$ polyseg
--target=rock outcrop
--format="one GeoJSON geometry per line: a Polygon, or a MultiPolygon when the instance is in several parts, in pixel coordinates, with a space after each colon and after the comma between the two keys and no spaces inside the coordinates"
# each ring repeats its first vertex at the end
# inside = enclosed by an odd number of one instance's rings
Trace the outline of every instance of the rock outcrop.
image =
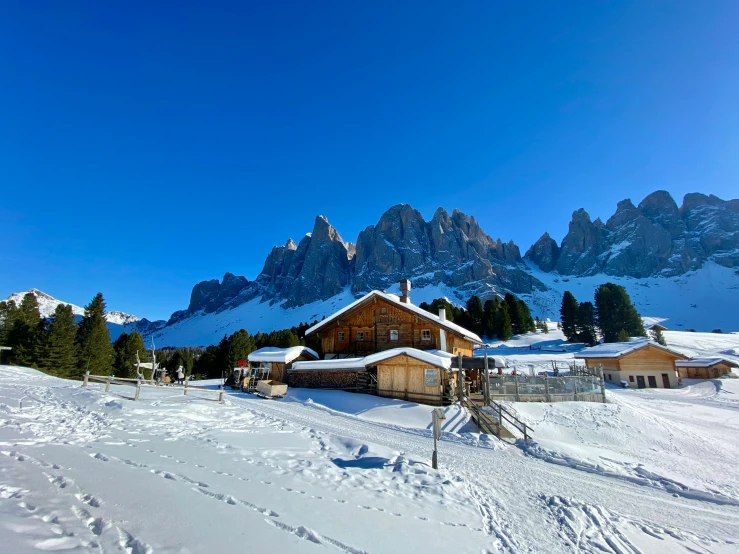
{"type": "Polygon", "coordinates": [[[608,275],[641,278],[659,276],[673,277],[699,268],[709,259],[727,267],[739,267],[739,200],[724,201],[716,197],[695,193],[686,195],[680,209],[667,191],[657,191],[644,198],[637,208],[629,199],[619,202],[615,213],[604,226],[599,220],[591,222],[588,213],[581,209],[574,212],[568,233],[563,240],[555,263],[556,251],[544,236],[527,252],[526,258],[545,272],[556,271],[563,275],[583,276],[603,273],[608,275]]]}

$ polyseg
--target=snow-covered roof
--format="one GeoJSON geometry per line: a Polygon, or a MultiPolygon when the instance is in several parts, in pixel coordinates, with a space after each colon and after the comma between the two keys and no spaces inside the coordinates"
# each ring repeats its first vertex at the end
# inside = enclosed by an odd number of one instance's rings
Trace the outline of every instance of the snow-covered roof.
{"type": "Polygon", "coordinates": [[[352,310],[373,296],[377,296],[402,308],[407,309],[424,318],[432,321],[440,326],[463,336],[477,344],[482,344],[482,339],[477,335],[466,329],[447,320],[441,320],[438,316],[410,303],[401,302],[399,296],[375,290],[353,302],[310,328],[306,331],[306,335],[311,334],[329,323],[338,317],[352,310]]]}
{"type": "Polygon", "coordinates": [[[282,363],[289,363],[296,359],[303,354],[307,354],[315,359],[319,359],[319,355],[313,350],[304,346],[296,346],[287,348],[268,347],[264,347],[253,352],[248,355],[248,362],[255,362],[282,363]]]}
{"type": "Polygon", "coordinates": [[[645,328],[648,329],[655,325],[659,325],[663,327],[662,323],[668,320],[668,318],[658,317],[652,317],[646,316],[648,317],[642,317],[642,321],[645,328]]]}
{"type": "Polygon", "coordinates": [[[632,353],[648,346],[651,346],[681,357],[685,360],[685,355],[677,351],[654,342],[642,339],[639,339],[627,342],[605,343],[596,346],[583,349],[574,356],[577,358],[619,358],[632,353]]]}
{"type": "Polygon", "coordinates": [[[350,358],[294,362],[292,371],[352,371],[361,370],[398,356],[405,355],[438,368],[450,369],[453,355],[448,353],[436,350],[425,351],[412,348],[396,348],[375,353],[363,358],[350,358]]]}
{"type": "Polygon", "coordinates": [[[675,362],[677,367],[710,367],[720,363],[723,363],[732,367],[739,368],[739,364],[725,358],[719,357],[702,357],[698,358],[694,358],[686,360],[679,360],[675,362]]]}

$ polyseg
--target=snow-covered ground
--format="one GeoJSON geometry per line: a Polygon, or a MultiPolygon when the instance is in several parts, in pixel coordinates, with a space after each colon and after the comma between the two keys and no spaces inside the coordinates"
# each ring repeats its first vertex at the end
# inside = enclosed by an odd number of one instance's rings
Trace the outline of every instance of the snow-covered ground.
{"type": "MultiPolygon", "coordinates": [[[[538,372],[552,369],[552,361],[562,362],[562,364],[571,364],[575,362],[576,355],[586,345],[567,342],[561,330],[557,329],[556,324],[549,322],[549,333],[545,334],[539,332],[513,336],[510,341],[493,341],[486,344],[484,348],[476,349],[475,356],[481,356],[486,353],[491,356],[502,356],[506,358],[509,366],[530,365],[538,372]]],[[[668,347],[672,348],[690,357],[721,356],[739,363],[739,333],[718,333],[671,331],[664,331],[663,334],[668,347]]]]}
{"type": "Polygon", "coordinates": [[[625,287],[640,314],[668,318],[665,324],[668,328],[677,330],[693,328],[700,331],[709,332],[718,328],[726,332],[739,330],[739,272],[734,268],[723,267],[713,262],[707,262],[699,269],[674,278],[659,277],[638,279],[629,277],[618,277],[601,274],[583,277],[562,276],[556,273],[545,273],[533,265],[528,265],[532,275],[544,283],[550,290],[523,296],[532,306],[532,316],[558,318],[562,295],[567,290],[571,291],[579,301],[593,301],[596,288],[603,283],[611,282],[625,287]]]}
{"type": "Polygon", "coordinates": [[[447,432],[439,446],[440,471],[431,470],[430,407],[335,391],[295,390],[282,402],[230,392],[222,406],[193,391],[183,397],[174,389],[144,389],[137,403],[125,398],[132,390],[121,386],[106,394],[101,384],[81,389],[80,383],[56,379],[25,368],[2,366],[0,370],[0,542],[3,551],[18,553],[51,550],[142,553],[259,552],[388,552],[543,553],[736,552],[739,544],[739,471],[736,467],[739,415],[739,380],[708,381],[676,390],[608,391],[609,404],[562,403],[549,406],[517,404],[513,407],[535,426],[534,443],[507,444],[472,432],[463,412],[447,408],[447,432]]]}

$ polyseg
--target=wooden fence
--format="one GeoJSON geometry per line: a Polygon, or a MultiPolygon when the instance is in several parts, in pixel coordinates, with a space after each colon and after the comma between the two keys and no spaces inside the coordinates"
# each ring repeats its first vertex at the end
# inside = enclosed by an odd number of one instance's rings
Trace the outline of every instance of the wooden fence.
{"type": "MultiPolygon", "coordinates": [[[[110,385],[122,385],[135,387],[135,394],[132,399],[136,402],[139,398],[141,388],[152,388],[161,389],[164,387],[151,381],[138,379],[122,378],[107,376],[91,375],[87,371],[83,378],[83,387],[87,387],[90,381],[105,383],[105,392],[110,392],[110,385]]],[[[183,395],[187,395],[189,391],[193,391],[211,393],[218,393],[218,403],[222,403],[224,394],[223,385],[216,390],[203,387],[191,386],[186,382],[184,386],[174,386],[170,385],[165,388],[168,390],[183,390],[183,395]]],[[[216,399],[204,398],[202,399],[211,401],[216,399]]]]}

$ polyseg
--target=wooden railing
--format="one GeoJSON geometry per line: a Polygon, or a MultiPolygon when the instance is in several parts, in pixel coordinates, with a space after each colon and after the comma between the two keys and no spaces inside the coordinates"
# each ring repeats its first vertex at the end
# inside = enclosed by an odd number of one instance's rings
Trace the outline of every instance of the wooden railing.
{"type": "MultiPolygon", "coordinates": [[[[110,385],[117,385],[132,386],[136,388],[135,394],[133,400],[138,400],[141,388],[160,388],[163,386],[150,381],[139,379],[124,378],[108,376],[91,375],[88,370],[83,377],[83,387],[87,387],[90,381],[105,383],[105,392],[110,392],[110,385]]],[[[188,390],[211,393],[218,393],[218,403],[223,403],[223,385],[216,390],[204,387],[190,386],[186,380],[185,386],[167,386],[168,390],[183,390],[183,395],[187,395],[188,390]]]]}

